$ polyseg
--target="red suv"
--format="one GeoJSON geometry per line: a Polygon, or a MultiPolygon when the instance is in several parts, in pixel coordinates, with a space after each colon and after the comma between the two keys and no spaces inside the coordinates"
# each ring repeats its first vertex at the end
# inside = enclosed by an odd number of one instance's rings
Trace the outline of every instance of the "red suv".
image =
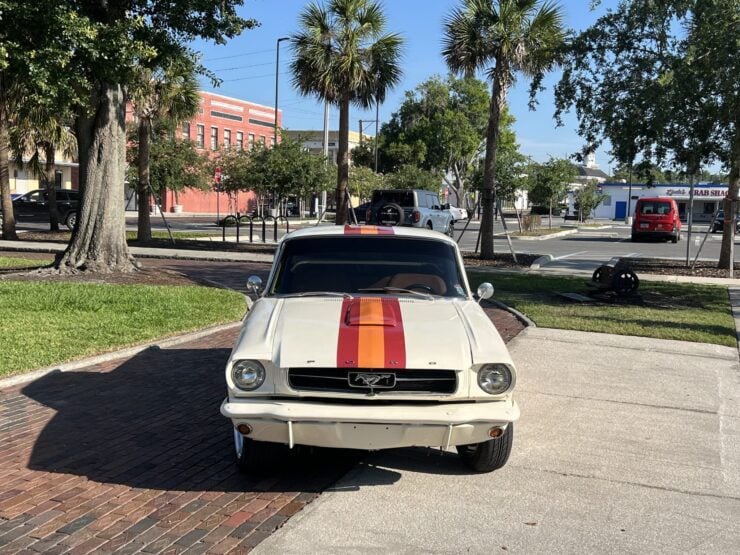
{"type": "Polygon", "coordinates": [[[676,244],[680,239],[681,223],[677,205],[674,199],[665,197],[656,197],[654,198],[642,198],[637,201],[631,233],[631,241],[637,241],[644,238],[652,238],[669,239],[676,244]]]}

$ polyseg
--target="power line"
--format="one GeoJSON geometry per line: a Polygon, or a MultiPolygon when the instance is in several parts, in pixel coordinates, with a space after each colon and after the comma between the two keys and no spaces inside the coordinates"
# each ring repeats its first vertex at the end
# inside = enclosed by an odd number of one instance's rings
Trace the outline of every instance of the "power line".
{"type": "MultiPolygon", "coordinates": [[[[275,77],[275,72],[267,74],[253,76],[249,76],[240,78],[233,79],[223,80],[224,83],[229,82],[233,82],[249,80],[254,79],[254,80],[259,79],[270,77],[275,77]]],[[[285,72],[279,74],[281,75],[286,75],[291,72],[287,71],[285,72]]]]}
{"type": "Polygon", "coordinates": [[[231,71],[236,70],[257,67],[261,67],[265,66],[274,65],[274,62],[265,62],[265,63],[245,65],[243,66],[237,66],[226,68],[211,69],[214,73],[219,72],[231,71]]]}
{"type": "Polygon", "coordinates": [[[270,49],[260,50],[248,52],[244,52],[239,54],[235,54],[226,56],[207,58],[204,59],[204,61],[214,61],[218,60],[229,59],[245,56],[265,53],[270,52],[275,52],[275,47],[270,49]]]}

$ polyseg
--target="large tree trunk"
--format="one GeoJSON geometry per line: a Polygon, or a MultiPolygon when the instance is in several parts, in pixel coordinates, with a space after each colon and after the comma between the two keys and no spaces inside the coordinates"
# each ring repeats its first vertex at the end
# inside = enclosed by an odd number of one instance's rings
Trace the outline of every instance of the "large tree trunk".
{"type": "Polygon", "coordinates": [[[505,73],[499,62],[493,77],[492,94],[486,140],[486,148],[481,207],[482,205],[481,230],[481,259],[492,259],[494,255],[494,214],[496,167],[496,155],[499,136],[499,123],[506,99],[506,87],[503,77],[505,73]]]}
{"type": "Polygon", "coordinates": [[[151,233],[150,210],[150,151],[151,129],[151,121],[145,118],[141,118],[139,122],[138,133],[139,146],[138,151],[138,216],[137,239],[139,242],[150,241],[152,237],[151,233]]]}
{"type": "Polygon", "coordinates": [[[734,258],[734,244],[736,215],[738,206],[737,201],[740,195],[740,121],[737,121],[735,129],[735,135],[731,151],[729,182],[727,197],[724,202],[724,212],[725,216],[720,256],[718,267],[722,269],[730,269],[734,258]]]}
{"type": "Polygon", "coordinates": [[[50,231],[54,232],[59,231],[59,217],[57,203],[55,176],[55,149],[53,145],[47,145],[45,149],[45,186],[47,193],[49,215],[50,231]]]}
{"type": "Polygon", "coordinates": [[[125,232],[124,190],[125,158],[125,97],[123,87],[118,84],[99,83],[92,96],[93,113],[80,113],[77,119],[77,135],[79,144],[81,207],[70,244],[57,263],[59,270],[83,270],[97,272],[134,271],[135,267],[127,246],[125,232]]]}
{"type": "MultiPolygon", "coordinates": [[[[7,121],[1,107],[0,110],[0,199],[2,210],[2,239],[7,240],[18,240],[16,232],[13,205],[10,194],[9,173],[9,155],[7,121]]],[[[0,104],[2,101],[2,95],[0,90],[0,104]]]]}
{"type": "Polygon", "coordinates": [[[338,167],[336,195],[336,225],[345,225],[348,219],[347,202],[347,189],[349,178],[349,101],[346,97],[340,101],[339,136],[338,140],[337,163],[338,167]]]}

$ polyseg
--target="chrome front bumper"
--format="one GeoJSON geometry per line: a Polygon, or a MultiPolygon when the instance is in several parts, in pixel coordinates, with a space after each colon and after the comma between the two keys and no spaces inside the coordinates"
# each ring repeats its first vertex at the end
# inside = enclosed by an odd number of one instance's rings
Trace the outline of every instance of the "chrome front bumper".
{"type": "Polygon", "coordinates": [[[510,399],[489,402],[416,405],[408,404],[371,406],[363,405],[324,404],[313,402],[299,402],[256,399],[226,399],[221,406],[221,413],[232,421],[235,427],[246,423],[253,429],[247,437],[255,440],[282,443],[291,446],[298,444],[325,447],[361,449],[379,449],[418,446],[449,446],[475,443],[488,440],[491,427],[504,427],[519,418],[519,407],[510,399]]]}

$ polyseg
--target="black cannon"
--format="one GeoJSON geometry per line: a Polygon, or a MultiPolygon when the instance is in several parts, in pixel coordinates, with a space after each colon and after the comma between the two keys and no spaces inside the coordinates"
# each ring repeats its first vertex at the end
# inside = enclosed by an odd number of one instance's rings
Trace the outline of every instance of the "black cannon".
{"type": "Polygon", "coordinates": [[[612,291],[619,296],[627,296],[635,293],[639,286],[639,278],[631,268],[617,259],[599,267],[594,271],[590,285],[604,291],[612,291]]]}

